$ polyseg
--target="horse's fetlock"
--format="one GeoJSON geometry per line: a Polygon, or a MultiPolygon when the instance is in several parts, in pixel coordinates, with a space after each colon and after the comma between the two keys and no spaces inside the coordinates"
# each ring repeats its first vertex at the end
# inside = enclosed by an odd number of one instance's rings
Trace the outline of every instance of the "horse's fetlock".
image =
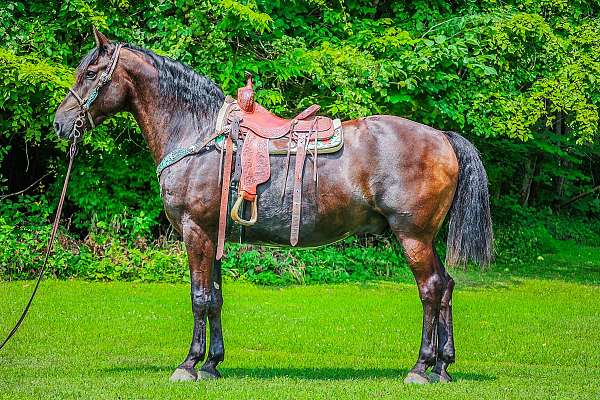
{"type": "Polygon", "coordinates": [[[420,358],[423,363],[428,366],[434,365],[436,362],[436,353],[434,350],[428,349],[426,350],[422,350],[420,358]]]}

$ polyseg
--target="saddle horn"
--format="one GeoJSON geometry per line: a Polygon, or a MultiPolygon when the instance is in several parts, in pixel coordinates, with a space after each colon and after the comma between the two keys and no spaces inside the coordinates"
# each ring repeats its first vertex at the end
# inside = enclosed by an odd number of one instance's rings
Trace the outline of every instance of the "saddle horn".
{"type": "Polygon", "coordinates": [[[238,89],[237,97],[237,101],[240,108],[244,111],[248,113],[254,112],[254,93],[252,78],[252,74],[246,70],[245,74],[247,81],[247,85],[238,89]]]}

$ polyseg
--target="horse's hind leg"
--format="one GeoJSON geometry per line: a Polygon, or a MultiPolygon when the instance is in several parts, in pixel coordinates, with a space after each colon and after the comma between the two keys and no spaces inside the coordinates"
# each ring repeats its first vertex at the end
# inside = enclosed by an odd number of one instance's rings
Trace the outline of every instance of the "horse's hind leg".
{"type": "Polygon", "coordinates": [[[431,381],[448,382],[453,381],[447,371],[447,367],[455,361],[455,353],[453,332],[452,307],[452,296],[454,285],[454,281],[445,269],[442,262],[436,253],[436,258],[441,271],[445,286],[441,301],[440,308],[437,333],[438,337],[437,342],[437,362],[432,372],[431,381]]]}
{"type": "Polygon", "coordinates": [[[436,364],[437,354],[437,341],[438,319],[442,297],[445,287],[445,280],[439,268],[438,261],[432,243],[432,238],[422,239],[409,238],[398,235],[404,248],[406,256],[418,286],[419,293],[423,308],[423,319],[421,345],[417,361],[405,379],[405,383],[428,383],[429,380],[425,371],[436,364]]]}

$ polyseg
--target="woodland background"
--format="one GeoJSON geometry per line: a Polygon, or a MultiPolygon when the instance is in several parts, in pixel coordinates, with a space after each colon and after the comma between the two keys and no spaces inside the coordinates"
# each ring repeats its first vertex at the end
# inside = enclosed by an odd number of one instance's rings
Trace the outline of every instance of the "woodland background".
{"type": "MultiPolygon", "coordinates": [[[[256,74],[257,100],[278,113],[291,115],[312,103],[321,103],[324,114],[344,119],[376,114],[395,114],[442,129],[459,131],[478,146],[488,171],[496,235],[497,265],[504,267],[534,260],[556,248],[557,239],[592,245],[600,244],[600,147],[598,140],[600,93],[600,2],[570,0],[482,1],[236,1],[31,0],[26,2],[4,1],[0,6],[0,280],[28,277],[38,269],[40,254],[46,243],[66,164],[66,143],[59,141],[51,127],[54,111],[73,82],[74,67],[93,45],[92,24],[114,40],[130,42],[181,61],[213,79],[229,95],[243,83],[243,72],[248,69],[256,74]]],[[[185,253],[163,214],[153,164],[141,134],[130,116],[123,114],[108,121],[86,137],[77,160],[65,212],[65,222],[51,267],[54,276],[105,280],[119,279],[177,281],[186,280],[185,253]]],[[[227,276],[272,284],[410,278],[398,247],[390,237],[353,238],[317,251],[274,251],[231,244],[224,266],[227,276]]]]}

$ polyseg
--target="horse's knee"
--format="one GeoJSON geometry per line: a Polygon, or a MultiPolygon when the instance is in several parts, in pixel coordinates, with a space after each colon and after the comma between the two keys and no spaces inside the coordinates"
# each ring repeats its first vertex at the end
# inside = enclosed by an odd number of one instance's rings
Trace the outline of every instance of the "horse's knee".
{"type": "Polygon", "coordinates": [[[192,305],[195,310],[202,311],[214,314],[220,312],[223,302],[222,296],[218,296],[213,293],[197,290],[192,293],[192,305]]]}
{"type": "Polygon", "coordinates": [[[211,306],[215,302],[211,293],[203,290],[194,290],[191,295],[192,305],[194,310],[201,311],[207,311],[211,306]]]}
{"type": "Polygon", "coordinates": [[[223,297],[220,291],[216,291],[218,292],[213,293],[213,297],[212,308],[215,309],[219,310],[222,308],[223,302],[223,297]]]}
{"type": "Polygon", "coordinates": [[[207,306],[207,311],[209,318],[220,317],[222,306],[222,301],[220,302],[217,300],[210,302],[207,306]]]}

